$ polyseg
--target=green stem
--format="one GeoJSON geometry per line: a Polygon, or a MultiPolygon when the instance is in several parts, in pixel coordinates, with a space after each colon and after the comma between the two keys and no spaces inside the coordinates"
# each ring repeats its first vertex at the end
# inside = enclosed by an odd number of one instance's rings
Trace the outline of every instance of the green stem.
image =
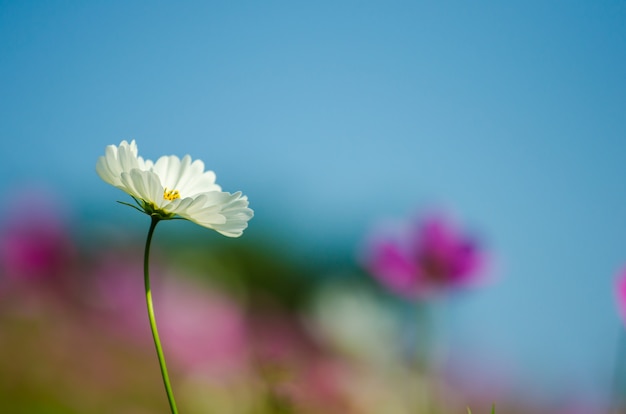
{"type": "Polygon", "coordinates": [[[622,329],[620,329],[616,347],[617,353],[614,364],[613,381],[611,393],[611,408],[610,413],[618,413],[624,406],[626,394],[626,385],[625,381],[626,375],[626,360],[623,356],[626,349],[626,332],[622,329]]]}
{"type": "Polygon", "coordinates": [[[146,296],[147,307],[150,324],[151,329],[155,345],[159,361],[162,376],[172,414],[177,414],[178,412],[174,398],[173,392],[170,383],[166,364],[158,333],[154,312],[152,300],[152,296],[150,284],[149,271],[149,254],[152,237],[156,226],[160,219],[155,216],[151,216],[151,223],[147,237],[145,249],[144,262],[144,280],[146,296]]]}

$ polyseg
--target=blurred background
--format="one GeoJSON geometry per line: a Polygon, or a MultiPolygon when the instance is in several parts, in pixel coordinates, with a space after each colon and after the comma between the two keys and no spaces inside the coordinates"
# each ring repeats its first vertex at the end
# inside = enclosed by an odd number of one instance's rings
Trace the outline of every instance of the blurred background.
{"type": "Polygon", "coordinates": [[[15,413],[154,413],[167,410],[145,312],[141,262],[149,218],[115,202],[131,198],[99,179],[94,165],[106,146],[135,138],[143,158],[189,154],[204,161],[225,191],[244,191],[256,215],[240,239],[230,239],[186,222],[165,222],[156,229],[152,262],[157,316],[181,411],[232,413],[299,412],[348,413],[465,412],[465,405],[484,413],[494,401],[504,413],[591,413],[606,409],[613,392],[621,331],[613,294],[614,277],[626,261],[626,24],[626,4],[618,1],[438,2],[137,2],[0,2],[0,138],[2,142],[3,211],[0,222],[0,400],[15,413]],[[368,242],[379,229],[420,233],[409,222],[425,223],[432,214],[448,217],[461,238],[481,254],[480,282],[465,290],[443,284],[444,292],[424,299],[389,289],[363,262],[372,257],[368,242]]]}

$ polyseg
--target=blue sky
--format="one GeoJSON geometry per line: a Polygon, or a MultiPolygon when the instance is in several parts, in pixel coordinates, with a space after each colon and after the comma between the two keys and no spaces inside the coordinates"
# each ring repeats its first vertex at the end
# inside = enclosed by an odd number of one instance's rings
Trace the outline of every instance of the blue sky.
{"type": "Polygon", "coordinates": [[[608,383],[619,325],[611,291],[614,274],[626,261],[626,28],[626,5],[620,1],[438,2],[159,2],[0,2],[0,135],[4,160],[0,168],[8,194],[31,182],[47,184],[80,210],[89,208],[119,216],[118,191],[105,185],[94,172],[95,161],[106,145],[135,137],[144,156],[154,159],[163,154],[191,154],[216,171],[224,190],[246,192],[256,213],[249,232],[272,229],[273,235],[299,243],[313,253],[356,246],[372,222],[382,217],[402,217],[421,207],[442,206],[453,211],[470,228],[480,233],[498,259],[499,282],[454,306],[455,345],[509,361],[540,384],[603,389],[608,383]]]}

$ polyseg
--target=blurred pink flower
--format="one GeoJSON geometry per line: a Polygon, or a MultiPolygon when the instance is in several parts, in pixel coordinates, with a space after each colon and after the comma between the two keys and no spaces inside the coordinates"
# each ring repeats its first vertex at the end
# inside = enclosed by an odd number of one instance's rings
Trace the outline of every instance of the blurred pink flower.
{"type": "Polygon", "coordinates": [[[45,189],[29,189],[22,192],[11,198],[11,203],[5,210],[0,237],[0,270],[8,283],[35,281],[57,281],[68,271],[75,254],[75,247],[69,231],[61,213],[61,208],[54,203],[54,199],[45,189]]]}
{"type": "MultiPolygon", "coordinates": [[[[255,310],[250,321],[250,348],[252,356],[252,367],[257,377],[262,380],[269,393],[291,412],[315,413],[322,412],[326,413],[345,412],[350,410],[337,410],[331,409],[342,403],[338,381],[339,372],[344,369],[337,361],[333,360],[303,326],[301,317],[298,313],[266,303],[255,310]]],[[[277,406],[276,412],[281,411],[277,406]]]]}
{"type": "Polygon", "coordinates": [[[159,302],[161,334],[163,341],[167,341],[169,350],[187,370],[197,370],[202,372],[225,373],[242,369],[247,357],[247,326],[242,310],[233,300],[217,292],[209,290],[189,281],[182,281],[169,277],[160,289],[160,295],[155,295],[159,302]]]}
{"type": "MultiPolygon", "coordinates": [[[[244,368],[246,360],[247,327],[243,311],[235,301],[203,285],[181,275],[171,276],[159,274],[156,270],[153,274],[152,292],[157,304],[158,323],[162,344],[172,362],[187,373],[197,373],[221,375],[237,371],[244,368]]],[[[106,312],[104,324],[108,321],[109,329],[146,346],[152,346],[151,332],[147,323],[145,296],[141,264],[131,265],[125,257],[110,254],[102,257],[103,261],[96,271],[95,280],[99,302],[106,312]]]]}
{"type": "Polygon", "coordinates": [[[626,324],[626,267],[624,267],[618,274],[615,281],[615,293],[618,310],[619,315],[624,323],[626,324]]]}
{"type": "Polygon", "coordinates": [[[369,241],[363,260],[364,267],[382,284],[394,293],[404,297],[424,299],[446,290],[474,285],[482,279],[481,274],[485,261],[485,255],[475,241],[463,234],[441,215],[433,214],[419,222],[413,223],[403,228],[402,234],[390,235],[387,229],[375,234],[369,241]]]}

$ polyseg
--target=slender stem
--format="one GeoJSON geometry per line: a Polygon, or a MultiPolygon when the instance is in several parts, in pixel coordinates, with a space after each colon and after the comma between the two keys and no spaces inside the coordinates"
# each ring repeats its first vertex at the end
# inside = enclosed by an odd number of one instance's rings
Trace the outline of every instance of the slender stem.
{"type": "Polygon", "coordinates": [[[152,333],[157,353],[163,380],[172,414],[177,414],[178,412],[170,383],[166,364],[158,333],[154,312],[152,300],[152,296],[150,284],[149,271],[149,254],[152,236],[156,226],[160,219],[155,216],[151,216],[151,223],[147,237],[145,249],[144,262],[144,281],[148,314],[152,333]]]}
{"type": "Polygon", "coordinates": [[[415,344],[414,355],[417,373],[420,379],[420,383],[422,388],[420,391],[421,399],[418,412],[433,413],[433,402],[431,394],[433,390],[431,384],[433,348],[434,341],[433,336],[433,322],[431,319],[431,313],[430,304],[419,301],[415,305],[415,344]]]}
{"type": "Polygon", "coordinates": [[[626,361],[623,356],[626,348],[626,333],[620,325],[616,347],[616,354],[614,366],[612,390],[611,391],[609,409],[609,413],[619,413],[624,403],[624,399],[626,392],[626,388],[624,380],[626,376],[626,361]]]}

